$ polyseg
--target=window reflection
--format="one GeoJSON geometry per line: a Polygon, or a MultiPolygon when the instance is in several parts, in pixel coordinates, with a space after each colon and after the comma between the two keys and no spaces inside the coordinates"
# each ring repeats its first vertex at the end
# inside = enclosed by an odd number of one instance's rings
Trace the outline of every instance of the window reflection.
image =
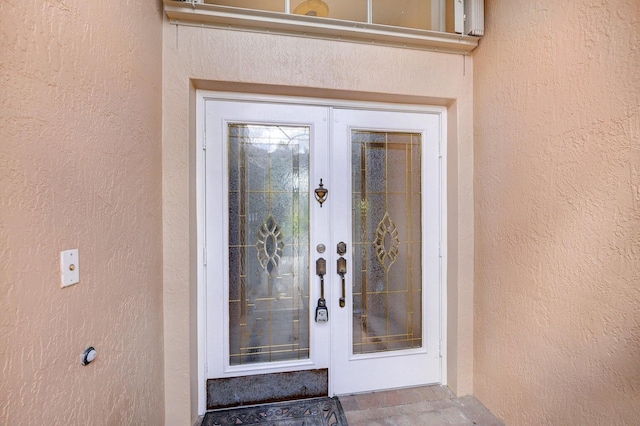
{"type": "Polygon", "coordinates": [[[285,0],[204,0],[204,4],[209,4],[233,7],[247,9],[259,10],[285,13],[285,0]]]}

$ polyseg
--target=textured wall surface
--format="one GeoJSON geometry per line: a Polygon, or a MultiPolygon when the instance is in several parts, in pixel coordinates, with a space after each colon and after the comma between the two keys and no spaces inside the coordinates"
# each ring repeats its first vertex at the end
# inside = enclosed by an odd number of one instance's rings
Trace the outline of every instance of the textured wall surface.
{"type": "Polygon", "coordinates": [[[159,425],[163,424],[161,158],[161,4],[156,1],[3,0],[0,4],[0,298],[0,424],[7,425],[159,425]],[[60,289],[59,251],[72,248],[79,248],[80,284],[60,289]],[[97,348],[98,358],[88,366],[80,366],[80,355],[89,344],[97,348]]]}
{"type": "MultiPolygon", "coordinates": [[[[449,218],[451,227],[456,229],[455,238],[449,240],[450,268],[456,271],[449,283],[456,287],[449,299],[449,356],[456,360],[449,365],[449,382],[460,395],[472,392],[473,217],[472,178],[473,169],[472,124],[472,107],[473,61],[463,56],[334,41],[174,25],[165,21],[163,68],[163,160],[164,182],[163,205],[164,239],[164,288],[165,342],[165,358],[166,424],[185,424],[195,415],[197,398],[196,301],[195,158],[195,120],[193,87],[210,87],[209,83],[224,82],[248,84],[243,90],[269,90],[276,84],[275,93],[287,92],[319,97],[343,97],[353,99],[363,99],[375,95],[379,101],[406,101],[409,96],[429,98],[449,106],[449,120],[457,126],[450,132],[453,155],[449,160],[454,179],[451,184],[449,204],[455,206],[456,217],[449,218]]],[[[222,84],[216,87],[223,90],[228,85],[222,84]]]]}
{"type": "Polygon", "coordinates": [[[638,424],[640,412],[640,4],[637,0],[575,0],[569,1],[487,0],[487,34],[474,54],[476,251],[474,394],[494,413],[513,425],[605,425],[638,424]]]}

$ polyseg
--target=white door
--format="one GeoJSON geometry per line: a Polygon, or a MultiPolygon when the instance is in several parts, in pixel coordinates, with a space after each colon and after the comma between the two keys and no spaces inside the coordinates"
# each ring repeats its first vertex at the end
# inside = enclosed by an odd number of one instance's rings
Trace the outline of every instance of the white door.
{"type": "Polygon", "coordinates": [[[219,378],[309,369],[328,368],[330,394],[341,394],[441,382],[440,338],[441,334],[440,296],[440,190],[438,149],[442,130],[443,109],[420,112],[395,112],[274,103],[205,99],[204,203],[205,293],[204,314],[206,378],[219,378]],[[315,321],[321,292],[321,278],[316,273],[316,263],[321,258],[325,260],[324,297],[329,321],[315,321]],[[328,190],[325,200],[321,200],[322,190],[328,190]]]}
{"type": "MultiPolygon", "coordinates": [[[[439,233],[439,159],[438,150],[440,118],[438,114],[335,109],[333,113],[330,175],[333,179],[332,241],[346,241],[348,250],[344,257],[348,263],[345,286],[347,302],[344,308],[333,307],[331,369],[332,389],[338,394],[411,386],[441,382],[440,352],[439,233]]],[[[342,291],[342,282],[332,286],[342,291]]]]}

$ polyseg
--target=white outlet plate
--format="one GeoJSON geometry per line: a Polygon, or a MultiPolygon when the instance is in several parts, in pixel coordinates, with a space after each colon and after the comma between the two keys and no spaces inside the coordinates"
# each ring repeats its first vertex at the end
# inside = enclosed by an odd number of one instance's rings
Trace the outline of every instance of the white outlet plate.
{"type": "Polygon", "coordinates": [[[61,252],[61,286],[64,287],[79,283],[79,264],[78,249],[73,249],[71,250],[66,250],[61,252]]]}

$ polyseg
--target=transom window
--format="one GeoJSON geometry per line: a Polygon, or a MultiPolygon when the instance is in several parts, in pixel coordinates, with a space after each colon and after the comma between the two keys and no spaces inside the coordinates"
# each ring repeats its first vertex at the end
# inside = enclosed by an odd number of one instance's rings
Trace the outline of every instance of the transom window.
{"type": "Polygon", "coordinates": [[[483,0],[164,0],[165,12],[173,25],[186,25],[192,23],[233,30],[263,31],[271,33],[298,34],[308,37],[335,39],[384,45],[431,50],[442,52],[468,54],[478,45],[479,36],[483,36],[484,18],[483,0]]]}
{"type": "Polygon", "coordinates": [[[204,3],[208,4],[309,16],[366,23],[387,25],[396,27],[409,28],[454,33],[454,0],[259,0],[204,0],[204,3]]]}

